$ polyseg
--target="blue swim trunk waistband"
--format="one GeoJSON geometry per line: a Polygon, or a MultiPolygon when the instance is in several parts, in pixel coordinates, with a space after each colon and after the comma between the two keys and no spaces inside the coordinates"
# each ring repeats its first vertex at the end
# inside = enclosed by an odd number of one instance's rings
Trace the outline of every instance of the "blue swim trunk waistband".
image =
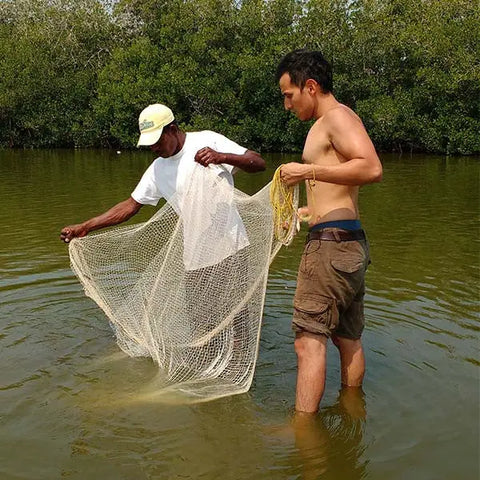
{"type": "Polygon", "coordinates": [[[359,230],[362,228],[360,220],[340,220],[336,221],[330,221],[317,224],[311,227],[308,231],[312,232],[327,228],[339,228],[345,230],[359,230]]]}

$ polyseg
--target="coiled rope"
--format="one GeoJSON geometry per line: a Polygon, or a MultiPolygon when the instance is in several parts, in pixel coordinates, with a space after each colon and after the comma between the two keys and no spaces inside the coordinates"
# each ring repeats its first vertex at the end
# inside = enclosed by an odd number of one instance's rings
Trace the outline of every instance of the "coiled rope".
{"type": "Polygon", "coordinates": [[[289,245],[293,239],[297,229],[298,218],[297,213],[298,205],[299,189],[298,185],[292,186],[287,186],[282,180],[280,175],[281,171],[281,166],[275,171],[270,188],[270,200],[273,210],[274,234],[276,239],[284,245],[289,245]]]}

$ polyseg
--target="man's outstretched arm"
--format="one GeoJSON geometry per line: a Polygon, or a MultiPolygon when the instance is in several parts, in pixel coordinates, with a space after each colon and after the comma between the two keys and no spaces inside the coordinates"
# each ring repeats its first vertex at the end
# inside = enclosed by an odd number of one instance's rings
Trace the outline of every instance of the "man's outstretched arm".
{"type": "Polygon", "coordinates": [[[67,243],[72,239],[76,237],[82,237],[86,235],[91,231],[115,225],[126,221],[136,214],[143,205],[137,202],[130,196],[128,199],[119,203],[104,213],[96,217],[94,217],[80,224],[66,226],[61,230],[60,239],[67,243]]]}
{"type": "Polygon", "coordinates": [[[208,147],[206,147],[199,150],[195,156],[195,161],[206,167],[210,164],[228,164],[238,168],[246,172],[251,173],[262,171],[266,168],[264,159],[256,152],[248,150],[242,155],[229,153],[218,152],[208,147]]]}

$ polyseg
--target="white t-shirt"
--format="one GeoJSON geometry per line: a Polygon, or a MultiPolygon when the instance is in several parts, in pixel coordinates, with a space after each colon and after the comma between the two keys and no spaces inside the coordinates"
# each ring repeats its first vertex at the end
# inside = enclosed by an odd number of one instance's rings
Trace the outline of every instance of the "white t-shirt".
{"type": "Polygon", "coordinates": [[[194,161],[194,157],[201,148],[208,147],[222,153],[244,154],[247,150],[220,134],[210,131],[187,133],[185,143],[181,151],[174,156],[167,158],[159,157],[150,165],[131,195],[133,199],[142,204],[157,205],[160,198],[164,197],[175,210],[183,222],[184,249],[183,258],[186,270],[195,270],[217,264],[249,245],[247,234],[244,225],[236,207],[234,198],[233,173],[234,167],[228,164],[203,166],[194,161]]]}
{"type": "MultiPolygon", "coordinates": [[[[218,152],[242,155],[248,150],[214,131],[186,132],[186,139],[182,150],[172,157],[167,158],[159,157],[155,159],[145,172],[140,181],[131,195],[134,200],[142,204],[155,206],[162,197],[169,201],[175,193],[180,194],[183,189],[185,180],[195,164],[194,157],[199,150],[205,147],[209,147],[218,152]]],[[[234,167],[227,164],[221,165],[211,165],[207,167],[215,170],[219,174],[225,175],[233,186],[233,179],[234,167]]]]}

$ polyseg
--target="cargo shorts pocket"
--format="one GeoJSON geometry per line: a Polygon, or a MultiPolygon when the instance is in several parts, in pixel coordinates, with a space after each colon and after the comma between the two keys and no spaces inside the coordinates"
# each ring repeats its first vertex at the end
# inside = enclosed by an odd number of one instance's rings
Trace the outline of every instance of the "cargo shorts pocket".
{"type": "Polygon", "coordinates": [[[363,249],[357,253],[358,252],[348,252],[338,256],[331,257],[331,265],[348,283],[353,291],[356,292],[360,289],[364,278],[366,267],[366,257],[363,249]]]}
{"type": "Polygon", "coordinates": [[[321,245],[320,240],[310,240],[306,245],[303,252],[300,263],[299,270],[302,274],[308,277],[315,275],[316,270],[318,266],[319,252],[321,245]]]}
{"type": "Polygon", "coordinates": [[[310,333],[319,334],[330,336],[338,325],[338,311],[335,299],[314,293],[305,293],[295,297],[294,302],[293,329],[296,331],[305,331],[310,333]]]}
{"type": "Polygon", "coordinates": [[[339,259],[332,259],[331,262],[332,266],[337,270],[346,273],[354,273],[365,267],[364,266],[364,260],[360,259],[356,256],[349,256],[339,259]]]}

